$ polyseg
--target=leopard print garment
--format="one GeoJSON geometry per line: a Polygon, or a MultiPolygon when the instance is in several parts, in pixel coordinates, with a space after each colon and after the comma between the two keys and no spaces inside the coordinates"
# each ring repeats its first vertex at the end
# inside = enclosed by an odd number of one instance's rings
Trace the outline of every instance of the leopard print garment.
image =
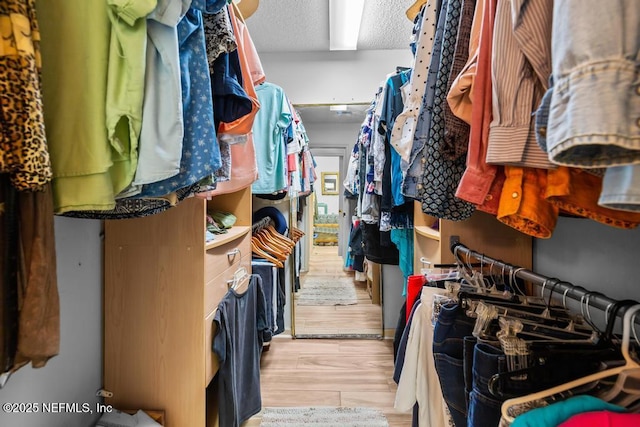
{"type": "Polygon", "coordinates": [[[0,5],[0,172],[10,174],[12,185],[19,190],[33,190],[40,189],[53,178],[45,134],[39,71],[40,71],[39,40],[40,36],[35,15],[35,0],[1,0],[0,5]]]}

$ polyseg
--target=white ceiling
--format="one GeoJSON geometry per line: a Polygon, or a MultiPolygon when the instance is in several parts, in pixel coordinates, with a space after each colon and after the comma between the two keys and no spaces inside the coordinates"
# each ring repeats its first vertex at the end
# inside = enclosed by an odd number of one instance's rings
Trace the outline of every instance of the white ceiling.
{"type": "MultiPolygon", "coordinates": [[[[329,0],[260,0],[258,10],[246,20],[249,31],[259,53],[269,52],[329,51],[329,0]]],[[[358,45],[359,50],[408,49],[413,23],[407,18],[405,12],[416,0],[365,0],[358,45]]]]}
{"type": "Polygon", "coordinates": [[[347,110],[345,111],[331,111],[329,105],[296,105],[295,107],[301,118],[304,123],[353,123],[362,124],[369,104],[352,104],[346,106],[347,110]]]}
{"type": "MultiPolygon", "coordinates": [[[[245,20],[254,43],[259,53],[315,52],[329,52],[329,0],[260,0],[256,12],[245,20]]],[[[406,16],[406,11],[416,0],[365,0],[358,45],[358,50],[376,50],[399,49],[408,50],[413,24],[406,16]]],[[[367,105],[350,105],[347,112],[333,112],[326,106],[296,106],[304,123],[362,123],[367,105]]]]}

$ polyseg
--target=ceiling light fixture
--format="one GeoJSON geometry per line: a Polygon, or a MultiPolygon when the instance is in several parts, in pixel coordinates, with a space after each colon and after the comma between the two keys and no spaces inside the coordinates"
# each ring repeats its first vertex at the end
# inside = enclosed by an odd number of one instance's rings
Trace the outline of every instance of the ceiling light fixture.
{"type": "Polygon", "coordinates": [[[364,0],[329,0],[330,36],[330,50],[356,50],[362,15],[364,7],[364,0]]]}
{"type": "Polygon", "coordinates": [[[330,105],[329,108],[330,111],[339,112],[344,112],[348,110],[348,106],[343,104],[339,104],[337,105],[330,105]]]}

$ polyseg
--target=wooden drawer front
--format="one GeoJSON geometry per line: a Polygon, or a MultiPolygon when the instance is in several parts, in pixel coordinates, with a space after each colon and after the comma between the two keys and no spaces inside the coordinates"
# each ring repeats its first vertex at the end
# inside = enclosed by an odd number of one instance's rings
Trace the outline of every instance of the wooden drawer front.
{"type": "Polygon", "coordinates": [[[218,361],[212,350],[213,332],[213,318],[218,304],[228,291],[229,287],[227,281],[232,279],[234,274],[239,267],[247,268],[247,272],[251,273],[251,253],[248,253],[242,257],[242,260],[233,267],[227,269],[221,274],[206,283],[205,288],[205,382],[207,386],[217,371],[218,367],[218,361]]]}
{"type": "Polygon", "coordinates": [[[213,311],[217,306],[222,298],[229,289],[229,285],[228,281],[233,279],[233,275],[240,267],[244,267],[249,274],[251,271],[251,253],[243,254],[242,259],[238,258],[237,262],[234,263],[233,266],[225,269],[221,273],[207,281],[204,288],[204,314],[207,315],[213,311]]]}
{"type": "Polygon", "coordinates": [[[247,233],[242,237],[217,247],[207,250],[205,256],[205,283],[220,274],[228,268],[236,267],[240,262],[241,258],[251,254],[251,234],[247,233]]]}
{"type": "Polygon", "coordinates": [[[212,380],[219,367],[218,359],[212,348],[214,326],[213,325],[213,320],[215,312],[211,312],[208,316],[205,317],[205,355],[204,353],[205,361],[205,381],[204,386],[206,387],[212,380]]]}

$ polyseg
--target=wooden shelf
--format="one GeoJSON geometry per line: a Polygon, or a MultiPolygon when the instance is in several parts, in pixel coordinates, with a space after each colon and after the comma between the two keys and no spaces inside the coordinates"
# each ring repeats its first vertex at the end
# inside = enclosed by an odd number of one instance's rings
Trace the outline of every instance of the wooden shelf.
{"type": "Polygon", "coordinates": [[[207,386],[217,370],[217,360],[212,348],[215,308],[228,290],[227,282],[241,266],[251,273],[251,252],[250,245],[252,218],[251,191],[248,187],[238,191],[215,196],[210,201],[195,197],[186,199],[177,206],[159,214],[136,219],[105,221],[104,342],[104,387],[114,393],[105,403],[121,408],[151,408],[164,411],[164,425],[170,427],[203,427],[216,424],[217,413],[207,396],[207,386]],[[204,242],[207,211],[229,212],[236,217],[235,226],[208,243],[204,242]]]}
{"type": "Polygon", "coordinates": [[[433,240],[440,241],[441,236],[439,231],[427,226],[415,226],[415,232],[421,236],[428,238],[433,240]]]}
{"type": "Polygon", "coordinates": [[[235,226],[230,228],[227,233],[223,234],[218,234],[214,240],[206,243],[205,246],[205,251],[225,244],[240,238],[244,236],[251,231],[251,226],[235,226]]]}
{"type": "Polygon", "coordinates": [[[501,223],[494,216],[478,211],[465,221],[458,221],[442,220],[423,213],[421,204],[415,201],[414,206],[414,272],[418,275],[424,265],[419,261],[423,258],[434,264],[443,263],[452,263],[456,261],[449,247],[450,240],[454,236],[466,245],[478,251],[490,254],[493,258],[501,259],[511,264],[529,268],[532,263],[532,246],[531,237],[501,223]],[[431,228],[435,225],[437,229],[431,228]]]}

